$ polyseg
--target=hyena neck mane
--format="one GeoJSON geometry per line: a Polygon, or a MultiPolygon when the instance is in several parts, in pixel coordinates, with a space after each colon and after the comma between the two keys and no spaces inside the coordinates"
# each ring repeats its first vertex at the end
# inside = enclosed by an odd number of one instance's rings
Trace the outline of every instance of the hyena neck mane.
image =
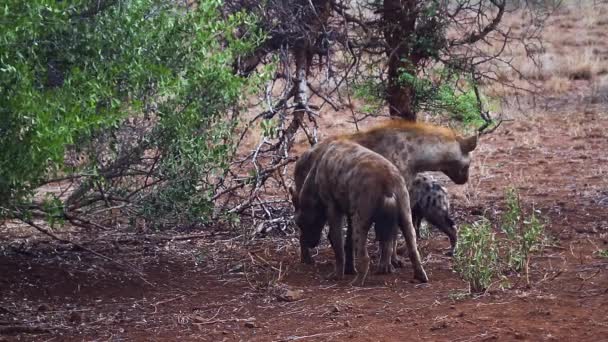
{"type": "Polygon", "coordinates": [[[428,171],[442,171],[458,184],[462,184],[468,180],[468,168],[470,161],[469,152],[475,149],[477,141],[476,135],[467,138],[463,138],[451,129],[434,125],[397,119],[371,129],[367,131],[340,137],[354,141],[382,155],[393,162],[404,175],[413,175],[419,172],[428,171]]]}

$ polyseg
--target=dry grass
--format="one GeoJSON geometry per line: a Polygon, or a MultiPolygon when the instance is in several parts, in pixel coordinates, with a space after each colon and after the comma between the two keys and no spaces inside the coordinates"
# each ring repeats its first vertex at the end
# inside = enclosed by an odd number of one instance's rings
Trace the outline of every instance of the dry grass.
{"type": "Polygon", "coordinates": [[[568,54],[559,54],[552,51],[545,53],[538,57],[538,65],[529,59],[521,58],[515,59],[519,62],[521,74],[527,79],[535,81],[544,81],[552,83],[544,88],[559,90],[560,93],[564,88],[563,84],[556,87],[556,78],[561,84],[564,79],[575,80],[590,80],[603,69],[603,64],[599,57],[593,52],[593,48],[588,47],[586,48],[576,48],[568,49],[568,54]]]}
{"type": "Polygon", "coordinates": [[[551,76],[543,85],[544,90],[550,93],[557,94],[565,93],[571,89],[571,84],[570,79],[564,77],[558,76],[551,76]]]}
{"type": "Polygon", "coordinates": [[[558,63],[555,67],[558,75],[574,80],[590,80],[597,74],[600,69],[601,60],[593,53],[593,48],[586,48],[581,51],[581,49],[574,49],[572,55],[564,56],[557,58],[558,63]]]}
{"type": "Polygon", "coordinates": [[[602,75],[595,80],[592,86],[592,93],[591,98],[592,102],[597,103],[601,103],[608,102],[608,75],[602,75]]]}
{"type": "MultiPolygon", "coordinates": [[[[603,75],[608,74],[608,58],[601,58],[608,53],[608,33],[606,29],[608,22],[608,3],[597,3],[590,1],[565,1],[563,6],[559,9],[547,23],[542,35],[543,46],[526,51],[523,47],[516,44],[508,47],[505,52],[505,57],[510,60],[519,72],[506,68],[495,72],[496,78],[502,83],[510,82],[519,87],[530,89],[539,89],[548,94],[560,94],[573,90],[575,86],[572,81],[587,81],[592,83],[597,93],[601,93],[602,86],[596,80],[603,75]],[[534,59],[530,58],[529,53],[533,55],[534,59]],[[526,86],[526,80],[531,81],[526,86]],[[539,85],[540,89],[533,86],[539,85]]],[[[521,94],[521,91],[502,86],[489,84],[485,88],[487,95],[500,97],[521,94]]],[[[503,24],[517,31],[526,26],[526,18],[522,17],[520,13],[516,12],[506,16],[503,24]]]]}

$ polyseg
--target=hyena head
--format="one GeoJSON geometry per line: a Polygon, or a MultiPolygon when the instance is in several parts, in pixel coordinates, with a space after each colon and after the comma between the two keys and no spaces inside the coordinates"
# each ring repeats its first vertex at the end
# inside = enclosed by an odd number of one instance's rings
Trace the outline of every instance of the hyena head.
{"type": "Polygon", "coordinates": [[[414,168],[420,171],[440,171],[447,175],[455,184],[463,184],[467,182],[469,177],[469,168],[471,161],[470,153],[477,147],[477,135],[466,137],[462,137],[453,133],[452,134],[432,135],[423,135],[416,139],[417,146],[414,149],[413,163],[415,163],[414,168]]]}
{"type": "Polygon", "coordinates": [[[318,245],[322,234],[322,231],[327,220],[326,211],[319,198],[318,195],[311,191],[308,191],[309,186],[304,186],[299,194],[292,186],[289,189],[293,206],[295,211],[294,216],[294,220],[300,231],[300,240],[303,247],[315,248],[318,245]]]}
{"type": "Polygon", "coordinates": [[[477,144],[477,135],[472,136],[467,138],[463,138],[459,136],[456,137],[457,146],[453,146],[451,151],[445,155],[445,162],[440,169],[443,172],[453,181],[457,184],[463,184],[467,182],[469,177],[470,156],[470,152],[476,148],[477,144]]]}

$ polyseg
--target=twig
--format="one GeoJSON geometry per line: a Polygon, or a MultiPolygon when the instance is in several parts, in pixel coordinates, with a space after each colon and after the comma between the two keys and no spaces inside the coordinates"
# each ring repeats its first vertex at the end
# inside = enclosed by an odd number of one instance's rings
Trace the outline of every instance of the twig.
{"type": "Polygon", "coordinates": [[[279,341],[293,341],[310,338],[322,336],[330,336],[337,335],[341,332],[329,332],[325,333],[319,333],[310,335],[298,336],[290,336],[284,339],[280,339],[279,341]]]}
{"type": "Polygon", "coordinates": [[[128,265],[115,260],[107,256],[88,248],[77,243],[66,239],[61,238],[44,228],[38,225],[30,220],[21,217],[18,219],[29,225],[44,234],[58,241],[73,245],[77,248],[81,249],[99,257],[131,271],[138,275],[141,279],[149,285],[156,287],[153,283],[149,282],[142,273],[133,268],[133,266],[128,265]]]}
{"type": "Polygon", "coordinates": [[[154,310],[153,314],[156,314],[157,312],[157,306],[159,305],[168,303],[176,300],[180,300],[184,298],[187,295],[182,295],[180,296],[166,300],[157,302],[151,305],[154,306],[154,310]]]}
{"type": "Polygon", "coordinates": [[[197,323],[199,322],[195,322],[192,324],[199,325],[206,325],[218,323],[235,322],[252,321],[255,319],[252,317],[249,318],[241,319],[236,318],[219,320],[214,320],[205,322],[197,323]]]}

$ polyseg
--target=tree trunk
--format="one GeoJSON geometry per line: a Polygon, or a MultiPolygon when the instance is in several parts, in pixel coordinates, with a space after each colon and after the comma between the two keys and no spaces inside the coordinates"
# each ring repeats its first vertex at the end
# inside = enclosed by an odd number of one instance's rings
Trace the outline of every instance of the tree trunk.
{"type": "Polygon", "coordinates": [[[417,66],[419,59],[413,53],[412,49],[413,43],[416,38],[415,30],[415,26],[417,14],[416,9],[417,0],[384,0],[383,16],[385,24],[384,31],[384,35],[388,46],[386,52],[389,58],[388,65],[388,80],[387,99],[389,106],[389,112],[391,116],[400,117],[407,120],[416,121],[416,113],[414,107],[414,102],[415,90],[412,85],[400,81],[400,75],[405,72],[415,75],[417,66]]]}

